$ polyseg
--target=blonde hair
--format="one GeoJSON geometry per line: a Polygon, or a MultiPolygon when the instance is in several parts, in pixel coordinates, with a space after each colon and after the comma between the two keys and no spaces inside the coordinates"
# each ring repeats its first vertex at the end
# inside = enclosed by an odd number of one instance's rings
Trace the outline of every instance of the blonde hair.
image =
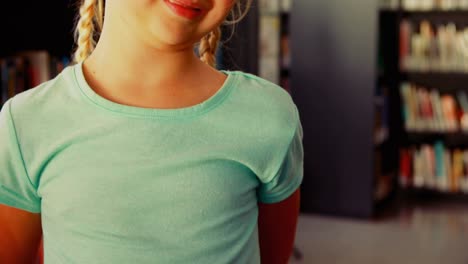
{"type": "MultiPolygon", "coordinates": [[[[102,31],[104,20],[104,0],[82,0],[79,10],[79,18],[75,30],[75,40],[77,48],[74,54],[74,62],[77,63],[83,62],[93,51],[102,31]]],[[[216,54],[221,38],[221,26],[219,26],[202,38],[199,44],[198,51],[200,59],[204,62],[213,67],[216,67],[216,54]]],[[[253,0],[246,0],[245,6],[243,7],[241,0],[234,0],[237,1],[230,14],[231,20],[227,20],[222,24],[229,25],[234,25],[244,18],[248,12],[253,0]]]]}

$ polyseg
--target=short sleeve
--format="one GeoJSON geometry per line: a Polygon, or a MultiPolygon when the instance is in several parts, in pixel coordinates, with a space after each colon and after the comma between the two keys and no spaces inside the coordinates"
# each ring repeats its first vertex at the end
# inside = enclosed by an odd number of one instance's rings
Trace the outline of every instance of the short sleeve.
{"type": "Polygon", "coordinates": [[[258,190],[258,200],[263,203],[276,203],[286,199],[296,191],[302,182],[303,176],[303,146],[302,142],[303,138],[303,133],[302,126],[299,120],[289,146],[284,155],[284,158],[280,167],[275,176],[269,181],[261,185],[258,190]]]}
{"type": "Polygon", "coordinates": [[[26,170],[17,136],[11,111],[11,107],[12,99],[9,99],[4,105],[0,112],[0,204],[3,204],[35,213],[39,213],[41,201],[37,194],[37,189],[32,183],[26,170]]]}

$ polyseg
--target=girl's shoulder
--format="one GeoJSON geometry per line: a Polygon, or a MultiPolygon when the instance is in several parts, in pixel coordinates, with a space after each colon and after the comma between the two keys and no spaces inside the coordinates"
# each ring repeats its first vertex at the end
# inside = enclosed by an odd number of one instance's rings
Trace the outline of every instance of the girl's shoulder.
{"type": "Polygon", "coordinates": [[[35,112],[57,103],[64,102],[64,99],[70,98],[70,87],[74,85],[75,82],[73,66],[68,66],[63,71],[53,78],[36,86],[17,94],[9,99],[11,106],[18,114],[35,112]]]}
{"type": "Polygon", "coordinates": [[[284,89],[278,85],[270,81],[253,74],[241,71],[222,71],[227,74],[236,76],[239,81],[243,84],[247,86],[251,89],[260,89],[261,91],[270,93],[275,96],[285,97],[286,98],[290,97],[289,93],[284,89]]]}
{"type": "Polygon", "coordinates": [[[250,73],[239,71],[224,71],[235,80],[235,89],[237,92],[234,97],[243,102],[242,104],[250,103],[250,106],[261,112],[269,113],[274,116],[280,117],[282,116],[286,119],[296,119],[297,112],[297,108],[290,93],[278,85],[270,81],[250,73]]]}
{"type": "Polygon", "coordinates": [[[73,66],[68,66],[54,78],[39,85],[17,94],[7,100],[1,111],[8,111],[8,115],[13,119],[15,126],[18,131],[30,132],[27,134],[35,135],[30,131],[42,131],[46,127],[57,120],[63,120],[71,117],[68,115],[64,115],[72,110],[76,112],[76,108],[73,109],[74,102],[76,102],[80,95],[76,88],[73,66]]]}

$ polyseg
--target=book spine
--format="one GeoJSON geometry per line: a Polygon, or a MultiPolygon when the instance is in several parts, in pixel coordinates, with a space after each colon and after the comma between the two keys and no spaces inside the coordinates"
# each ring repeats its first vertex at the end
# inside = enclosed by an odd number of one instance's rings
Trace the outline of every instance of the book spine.
{"type": "Polygon", "coordinates": [[[0,107],[10,98],[31,88],[35,88],[40,84],[51,79],[61,72],[66,67],[70,64],[70,60],[66,57],[59,59],[51,58],[48,53],[44,51],[34,52],[19,52],[17,56],[0,59],[0,107]]]}

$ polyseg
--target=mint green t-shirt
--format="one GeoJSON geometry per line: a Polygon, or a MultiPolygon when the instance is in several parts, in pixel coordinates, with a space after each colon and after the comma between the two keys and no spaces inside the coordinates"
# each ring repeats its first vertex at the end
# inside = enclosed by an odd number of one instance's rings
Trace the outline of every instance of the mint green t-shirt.
{"type": "Polygon", "coordinates": [[[143,108],[119,104],[98,95],[90,88],[84,77],[81,63],[68,67],[54,79],[9,99],[0,112],[0,203],[41,214],[44,239],[45,264],[79,264],[88,263],[111,264],[184,263],[221,264],[226,263],[255,264],[260,263],[257,220],[258,214],[257,202],[274,203],[287,199],[300,185],[303,175],[302,129],[297,109],[288,93],[276,85],[247,73],[224,71],[228,76],[223,86],[213,96],[201,103],[190,107],[174,109],[143,108]]]}

